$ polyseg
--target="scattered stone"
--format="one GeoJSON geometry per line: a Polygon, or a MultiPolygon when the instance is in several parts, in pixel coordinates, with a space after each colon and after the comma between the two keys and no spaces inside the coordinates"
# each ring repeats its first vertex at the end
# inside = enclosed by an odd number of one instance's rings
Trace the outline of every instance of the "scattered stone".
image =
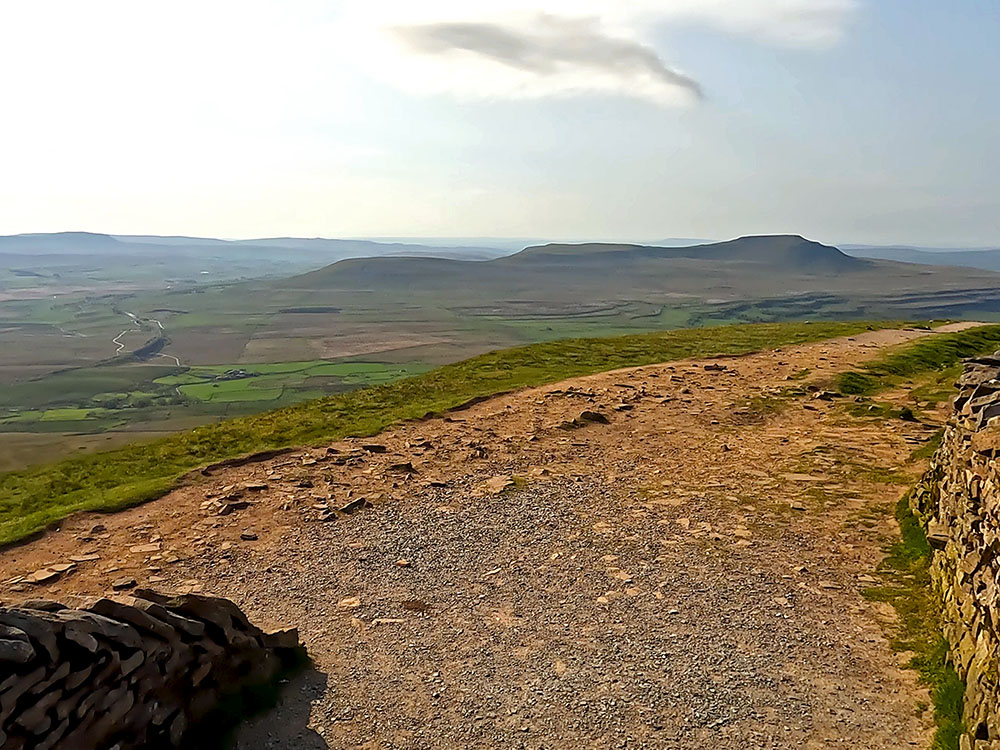
{"type": "Polygon", "coordinates": [[[229,515],[235,511],[243,510],[250,507],[252,505],[249,501],[241,499],[233,499],[225,502],[218,510],[218,515],[223,516],[229,515]]]}
{"type": "Polygon", "coordinates": [[[489,494],[500,494],[515,487],[516,483],[513,477],[509,475],[499,475],[491,478],[482,484],[482,489],[489,494]]]}
{"type": "Polygon", "coordinates": [[[121,578],[112,583],[112,589],[118,591],[126,590],[134,588],[138,585],[136,580],[133,578],[121,578]]]}
{"type": "Polygon", "coordinates": [[[41,585],[49,583],[59,578],[61,573],[49,568],[43,568],[25,576],[23,582],[35,585],[41,585]]]}
{"type": "Polygon", "coordinates": [[[347,514],[351,514],[368,506],[369,504],[365,497],[360,497],[347,503],[340,508],[340,512],[347,514]]]}

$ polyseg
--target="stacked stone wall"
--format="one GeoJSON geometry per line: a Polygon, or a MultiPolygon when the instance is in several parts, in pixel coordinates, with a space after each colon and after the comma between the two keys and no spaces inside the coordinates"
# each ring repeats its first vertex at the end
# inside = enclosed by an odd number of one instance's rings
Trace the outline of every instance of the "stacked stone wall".
{"type": "Polygon", "coordinates": [[[962,750],[1000,750],[1000,354],[966,361],[951,417],[929,470],[911,497],[911,506],[923,523],[933,551],[931,570],[935,589],[941,600],[944,634],[951,648],[951,661],[966,684],[964,703],[965,734],[960,742],[962,750]]]}
{"type": "Polygon", "coordinates": [[[246,687],[268,683],[299,651],[296,631],[265,633],[251,624],[239,608],[227,600],[194,595],[168,596],[141,590],[128,599],[97,599],[72,609],[49,601],[28,602],[18,607],[0,608],[0,746],[6,750],[125,750],[133,748],[200,747],[192,727],[207,716],[222,700],[246,687]]]}

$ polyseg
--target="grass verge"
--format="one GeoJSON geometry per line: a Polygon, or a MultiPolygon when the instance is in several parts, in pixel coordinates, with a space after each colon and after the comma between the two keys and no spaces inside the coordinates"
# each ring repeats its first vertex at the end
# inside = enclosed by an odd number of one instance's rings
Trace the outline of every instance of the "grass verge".
{"type": "Polygon", "coordinates": [[[960,737],[963,731],[962,713],[965,685],[947,661],[948,645],[941,633],[939,602],[932,588],[930,574],[931,550],[921,525],[909,508],[909,495],[905,495],[897,505],[895,514],[901,531],[900,540],[889,547],[879,570],[885,581],[882,586],[867,589],[864,594],[868,600],[886,602],[893,606],[899,616],[899,627],[891,643],[895,650],[914,654],[906,666],[917,671],[923,684],[930,689],[937,728],[931,750],[958,750],[960,737]]]}
{"type": "Polygon", "coordinates": [[[1000,325],[987,325],[961,331],[924,338],[898,348],[866,365],[861,370],[842,373],[838,378],[837,387],[843,393],[851,395],[872,395],[901,381],[926,372],[944,370],[965,358],[993,351],[1000,347],[1000,325]]]}

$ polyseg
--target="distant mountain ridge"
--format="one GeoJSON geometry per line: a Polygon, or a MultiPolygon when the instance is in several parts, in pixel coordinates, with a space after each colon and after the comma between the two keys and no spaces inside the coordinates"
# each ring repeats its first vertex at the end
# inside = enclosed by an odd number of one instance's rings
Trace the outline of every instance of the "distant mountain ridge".
{"type": "Polygon", "coordinates": [[[797,235],[761,235],[743,237],[728,241],[677,247],[598,243],[570,244],[551,244],[527,248],[521,252],[496,261],[504,263],[528,263],[540,261],[558,262],[570,258],[576,263],[591,263],[611,265],[641,261],[671,259],[710,260],[721,262],[741,262],[777,266],[785,270],[793,269],[814,273],[828,273],[864,267],[865,263],[842,252],[837,248],[809,240],[797,235]]]}
{"type": "Polygon", "coordinates": [[[958,266],[994,271],[1000,271],[1000,248],[966,249],[961,250],[917,248],[908,246],[885,246],[845,245],[845,250],[853,256],[918,264],[958,266]]]}
{"type": "Polygon", "coordinates": [[[650,283],[693,275],[701,278],[716,275],[721,280],[728,276],[792,275],[826,277],[869,270],[874,262],[852,257],[833,247],[814,242],[797,235],[769,235],[744,237],[725,242],[685,247],[668,247],[610,243],[548,244],[526,248],[518,253],[479,263],[448,259],[412,258],[366,258],[345,260],[303,275],[280,282],[281,286],[296,288],[378,288],[427,284],[434,286],[464,285],[469,288],[507,286],[514,291],[535,288],[542,293],[547,285],[601,286],[614,283],[619,289],[633,285],[637,289],[647,289],[650,283]]]}
{"type": "Polygon", "coordinates": [[[180,253],[190,256],[224,257],[226,251],[254,255],[273,255],[280,250],[303,260],[314,259],[317,265],[351,257],[376,257],[386,255],[403,255],[433,257],[464,258],[483,260],[502,256],[510,250],[481,246],[453,246],[441,247],[429,245],[320,238],[300,238],[286,237],[239,240],[177,236],[117,235],[86,232],[59,232],[0,236],[0,255],[59,255],[150,256],[165,253],[180,253]]]}

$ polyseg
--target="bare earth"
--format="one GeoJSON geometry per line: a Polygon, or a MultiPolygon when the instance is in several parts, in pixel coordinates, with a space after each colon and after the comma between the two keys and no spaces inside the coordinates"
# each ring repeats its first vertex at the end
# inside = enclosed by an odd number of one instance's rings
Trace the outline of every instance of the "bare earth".
{"type": "Polygon", "coordinates": [[[280,707],[244,727],[237,741],[240,748],[592,747],[597,748],[927,748],[932,730],[926,695],[885,640],[893,612],[860,596],[895,530],[891,508],[924,466],[907,457],[933,434],[937,425],[848,418],[838,403],[801,396],[775,399],[785,388],[825,380],[890,346],[928,333],[901,329],[736,358],[679,362],[601,374],[495,398],[444,418],[409,423],[370,440],[351,440],[218,471],[155,502],[116,515],[72,517],[59,530],[0,555],[2,600],[106,593],[122,578],[161,589],[194,590],[233,598],[262,627],[298,626],[315,664],[286,687],[280,707]],[[76,558],[76,566],[49,584],[30,584],[21,577],[76,558]],[[565,430],[585,410],[609,419],[565,430]]]}

